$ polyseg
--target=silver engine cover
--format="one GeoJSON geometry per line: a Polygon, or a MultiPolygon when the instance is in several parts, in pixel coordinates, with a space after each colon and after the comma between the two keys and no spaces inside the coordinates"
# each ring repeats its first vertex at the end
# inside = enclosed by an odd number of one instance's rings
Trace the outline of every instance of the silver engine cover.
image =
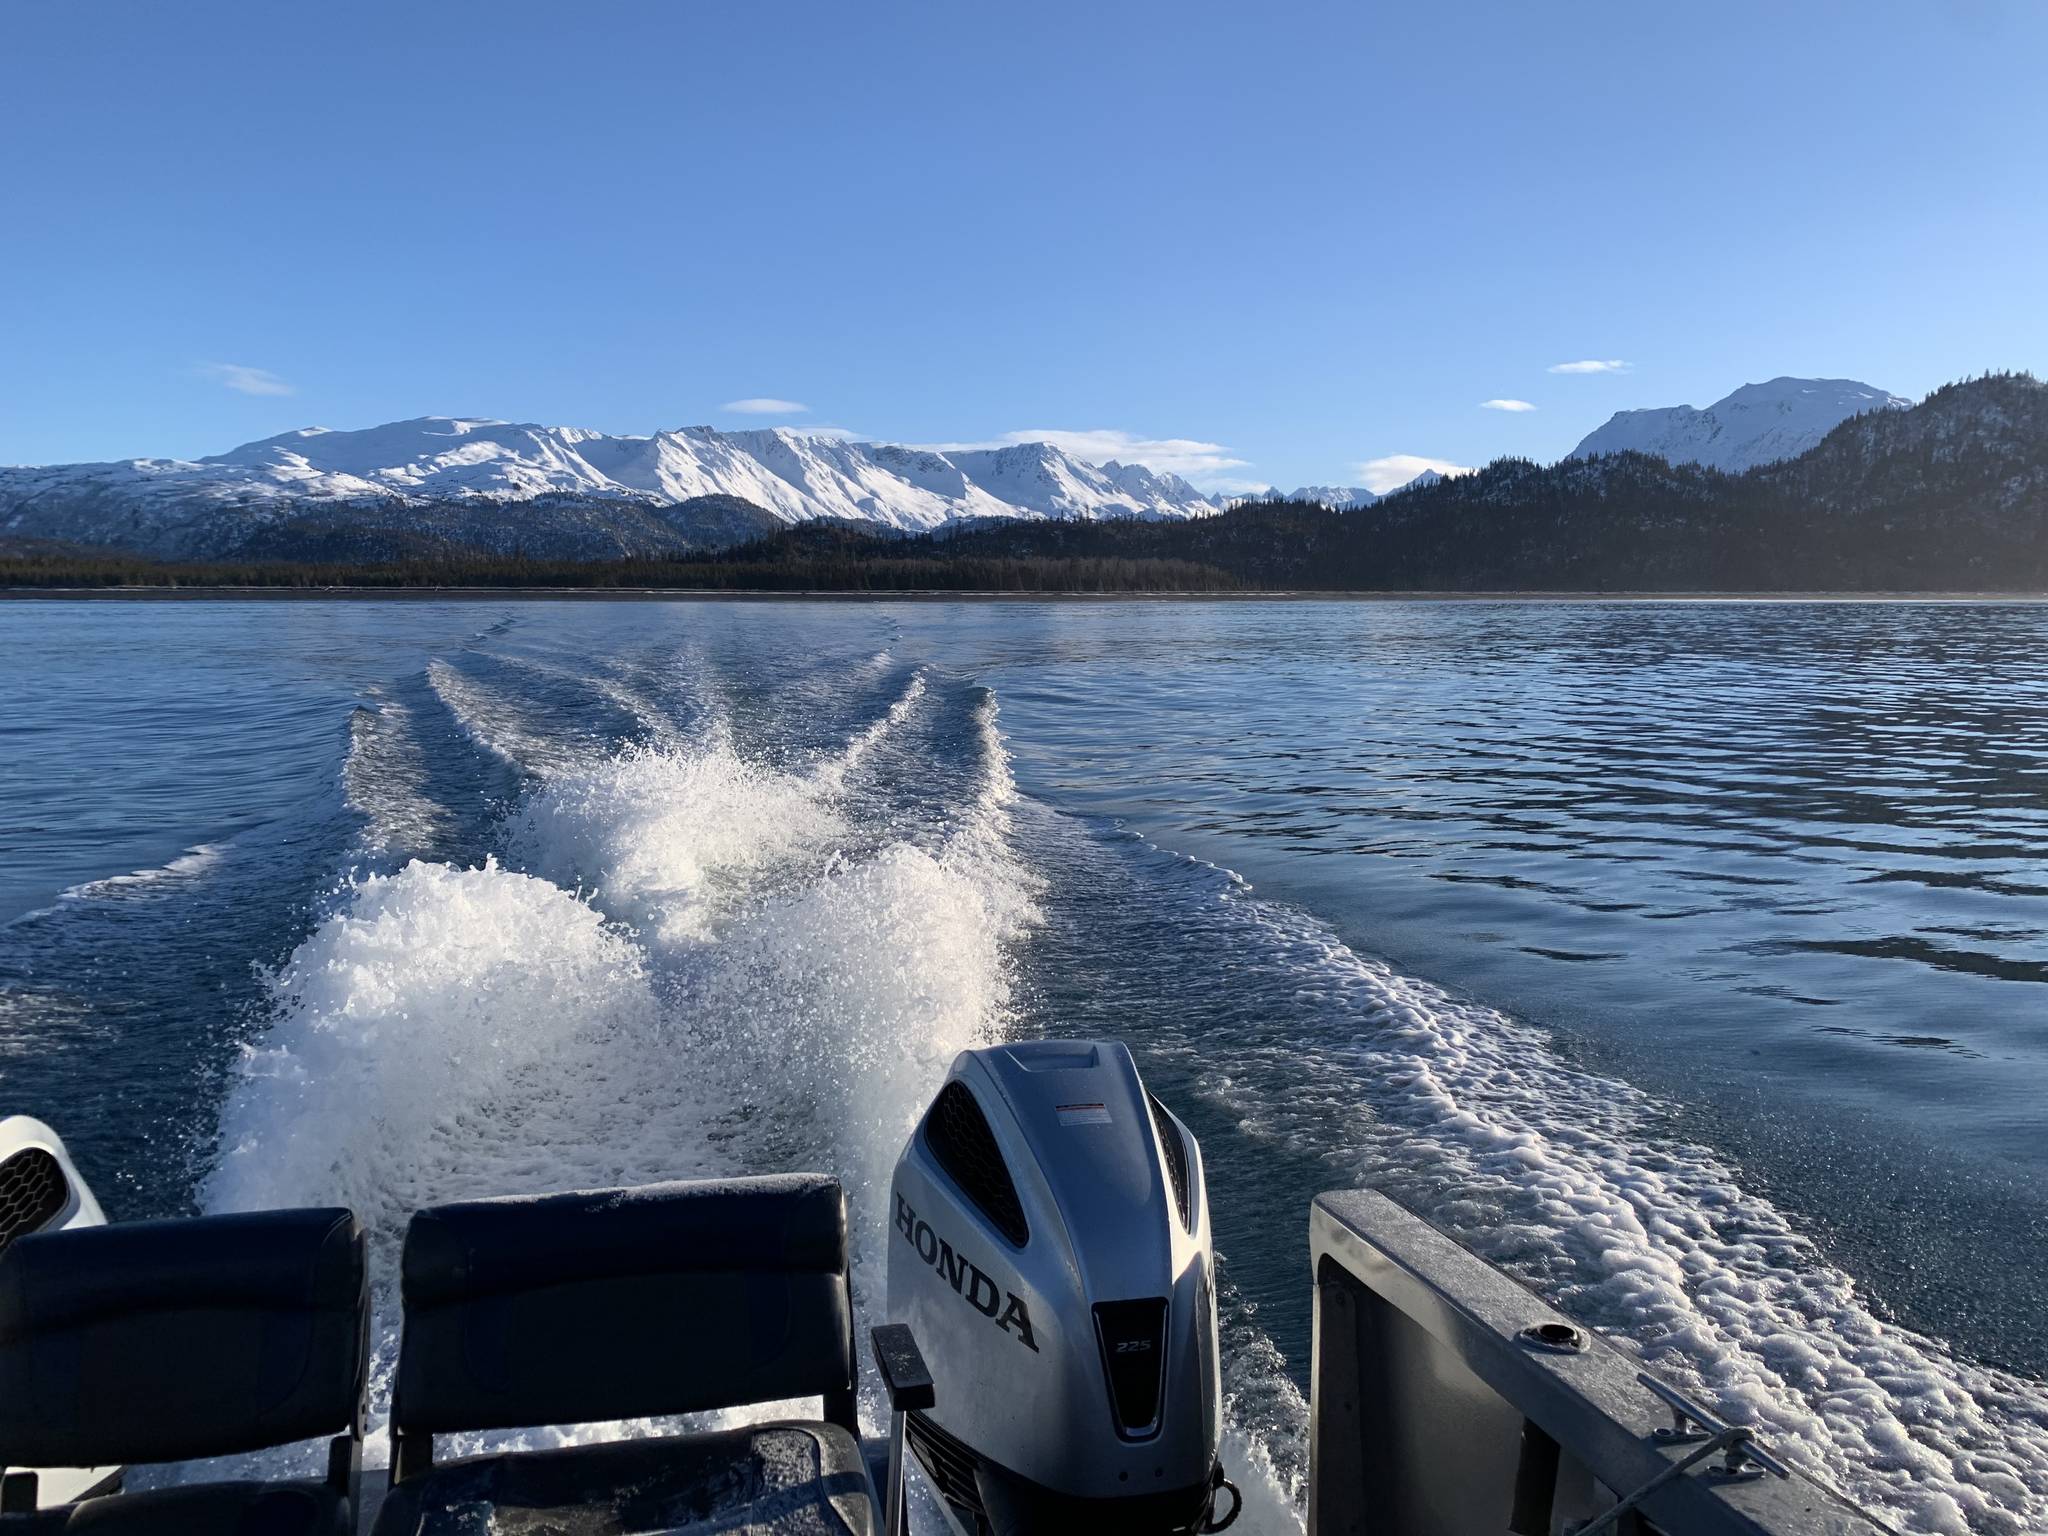
{"type": "Polygon", "coordinates": [[[970,1517],[996,1533],[1048,1525],[1138,1532],[1192,1530],[1206,1504],[1220,1439],[1220,1388],[1212,1245],[1200,1151],[1192,1135],[1145,1090],[1127,1048],[1118,1043],[1042,1041],[962,1052],[894,1170],[888,1270],[888,1316],[911,1326],[935,1381],[936,1405],[910,1424],[912,1448],[957,1520],[970,1517]]]}

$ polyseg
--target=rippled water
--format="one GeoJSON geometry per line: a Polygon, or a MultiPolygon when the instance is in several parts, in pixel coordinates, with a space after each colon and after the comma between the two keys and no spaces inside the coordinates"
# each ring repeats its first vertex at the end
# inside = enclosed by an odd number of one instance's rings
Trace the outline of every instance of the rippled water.
{"type": "Polygon", "coordinates": [[[330,1198],[364,1210],[386,1260],[406,1210],[456,1194],[822,1162],[847,1178],[862,1232],[856,1284],[871,1291],[887,1167],[953,1050],[984,1039],[1051,1031],[1117,1034],[1203,1139],[1218,1202],[1235,1466],[1251,1465],[1261,1529],[1297,1519],[1307,1327],[1305,1202],[1318,1187],[1384,1186],[1912,1530],[2014,1532],[2048,1525],[2048,1107],[2047,608],[1978,605],[1401,603],[627,604],[374,602],[0,606],[0,1102],[57,1122],[115,1215],[330,1198]]]}

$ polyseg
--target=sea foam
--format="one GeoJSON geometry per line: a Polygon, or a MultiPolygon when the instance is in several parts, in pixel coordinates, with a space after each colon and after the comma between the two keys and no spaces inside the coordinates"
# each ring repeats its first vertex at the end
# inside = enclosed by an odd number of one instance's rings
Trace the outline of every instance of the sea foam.
{"type": "MultiPolygon", "coordinates": [[[[467,870],[423,861],[353,881],[342,904],[269,980],[269,1026],[248,1045],[220,1123],[220,1156],[200,1195],[208,1210],[345,1202],[363,1214],[372,1234],[378,1315],[374,1388],[381,1417],[398,1337],[392,1278],[405,1220],[415,1208],[449,1199],[801,1167],[826,1167],[846,1182],[853,1218],[857,1301],[864,1315],[880,1298],[885,1228],[882,1195],[895,1156],[954,1053],[1003,1031],[1014,933],[1032,919],[1027,881],[1008,857],[1000,821],[1010,789],[1006,763],[992,755],[977,796],[945,826],[855,825],[842,805],[863,758],[919,706],[925,687],[915,679],[891,708],[852,737],[841,756],[802,772],[748,762],[715,730],[691,746],[641,745],[577,760],[555,756],[503,830],[504,857],[467,870]]],[[[988,701],[983,743],[1001,753],[988,701]]]]}

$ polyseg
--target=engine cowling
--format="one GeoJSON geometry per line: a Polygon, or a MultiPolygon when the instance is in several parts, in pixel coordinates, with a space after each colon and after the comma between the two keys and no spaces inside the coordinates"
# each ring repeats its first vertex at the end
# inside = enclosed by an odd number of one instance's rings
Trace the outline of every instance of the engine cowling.
{"type": "Polygon", "coordinates": [[[1201,1529],[1219,1480],[1220,1392],[1213,1254],[1201,1154],[1192,1134],[1144,1088],[1128,1050],[1118,1043],[1040,1041],[962,1052],[900,1158],[892,1182],[888,1315],[913,1327],[936,1383],[936,1406],[911,1418],[906,1437],[955,1524],[975,1536],[1045,1531],[1163,1533],[1201,1529]]]}

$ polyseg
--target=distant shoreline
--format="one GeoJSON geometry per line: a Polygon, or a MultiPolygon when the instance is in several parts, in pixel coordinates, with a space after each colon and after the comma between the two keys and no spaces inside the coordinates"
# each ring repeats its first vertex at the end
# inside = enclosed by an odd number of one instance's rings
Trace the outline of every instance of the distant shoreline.
{"type": "Polygon", "coordinates": [[[708,588],[521,586],[152,586],[0,587],[0,601],[506,601],[653,602],[676,601],[1000,602],[1021,603],[1342,601],[1375,602],[1847,604],[1907,603],[2035,604],[2048,602],[2048,592],[1898,591],[1849,592],[1827,591],[1543,591],[1269,590],[1107,591],[1101,592],[911,589],[885,591],[849,589],[783,590],[708,588]]]}

